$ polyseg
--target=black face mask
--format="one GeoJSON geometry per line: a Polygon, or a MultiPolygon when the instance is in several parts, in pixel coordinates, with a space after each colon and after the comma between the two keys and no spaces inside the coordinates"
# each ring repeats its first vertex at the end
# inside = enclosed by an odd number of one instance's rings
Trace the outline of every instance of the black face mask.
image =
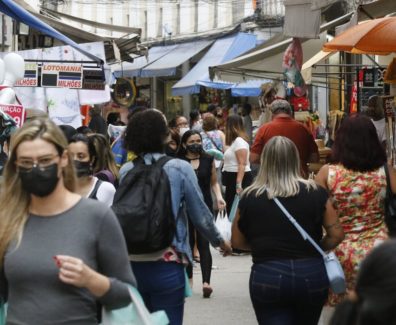
{"type": "Polygon", "coordinates": [[[23,189],[29,193],[36,196],[43,197],[47,196],[53,192],[57,185],[59,180],[58,173],[58,165],[59,164],[55,163],[44,168],[39,168],[37,165],[30,170],[20,167],[19,168],[19,176],[21,180],[23,189]]]}
{"type": "Polygon", "coordinates": [[[172,157],[176,157],[177,150],[175,150],[168,146],[166,146],[165,149],[165,154],[168,156],[172,157]]]}
{"type": "Polygon", "coordinates": [[[86,162],[75,160],[74,160],[74,164],[76,171],[77,176],[78,178],[92,175],[93,173],[90,161],[86,162]]]}
{"type": "Polygon", "coordinates": [[[202,144],[197,144],[198,143],[194,144],[188,145],[187,144],[186,149],[192,153],[196,153],[197,154],[202,152],[203,148],[202,149],[202,144]]]}

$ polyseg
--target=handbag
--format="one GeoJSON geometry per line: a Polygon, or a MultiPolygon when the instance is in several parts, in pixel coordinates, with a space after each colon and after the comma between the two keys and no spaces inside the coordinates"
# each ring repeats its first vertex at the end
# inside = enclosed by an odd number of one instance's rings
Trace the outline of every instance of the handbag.
{"type": "Polygon", "coordinates": [[[388,230],[390,236],[395,236],[396,234],[396,196],[392,191],[390,185],[390,181],[389,172],[387,164],[385,164],[384,167],[385,172],[386,176],[386,181],[387,185],[386,187],[385,208],[385,220],[388,230]]]}
{"type": "Polygon", "coordinates": [[[102,308],[102,321],[101,325],[165,325],[169,324],[169,319],[164,311],[158,311],[150,314],[150,313],[145,306],[142,298],[139,293],[137,289],[133,287],[128,285],[128,290],[131,297],[132,302],[127,306],[119,309],[109,310],[102,308]]]}
{"type": "Polygon", "coordinates": [[[345,275],[341,265],[337,257],[333,252],[325,253],[320,247],[312,238],[299,224],[287,210],[280,202],[277,198],[273,198],[275,202],[282,211],[299,232],[304,240],[308,240],[314,247],[323,257],[324,263],[329,281],[330,287],[335,294],[340,294],[345,292],[346,288],[345,275]]]}

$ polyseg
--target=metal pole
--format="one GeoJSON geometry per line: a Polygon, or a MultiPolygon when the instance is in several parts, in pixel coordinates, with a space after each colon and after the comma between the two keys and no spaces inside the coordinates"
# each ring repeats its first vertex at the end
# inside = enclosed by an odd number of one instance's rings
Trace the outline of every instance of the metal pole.
{"type": "Polygon", "coordinates": [[[2,23],[2,32],[1,47],[1,51],[4,52],[5,52],[5,34],[6,36],[5,31],[5,16],[6,15],[2,14],[1,25],[2,23]]]}
{"type": "Polygon", "coordinates": [[[358,66],[356,69],[356,73],[357,87],[356,86],[357,92],[357,111],[359,114],[360,110],[360,85],[359,74],[360,70],[358,66]]]}

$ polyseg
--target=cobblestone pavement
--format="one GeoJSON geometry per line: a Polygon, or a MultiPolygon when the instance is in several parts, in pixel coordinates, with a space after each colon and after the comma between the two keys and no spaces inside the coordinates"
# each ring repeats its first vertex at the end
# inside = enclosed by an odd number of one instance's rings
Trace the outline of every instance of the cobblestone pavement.
{"type": "Polygon", "coordinates": [[[211,284],[214,291],[210,299],[202,299],[202,279],[199,264],[194,267],[194,273],[193,296],[186,299],[184,322],[185,325],[202,325],[213,324],[218,325],[225,324],[229,325],[236,324],[250,325],[257,324],[249,296],[248,285],[251,263],[251,256],[231,256],[224,258],[216,251],[212,250],[213,264],[216,268],[212,272],[211,284]]]}

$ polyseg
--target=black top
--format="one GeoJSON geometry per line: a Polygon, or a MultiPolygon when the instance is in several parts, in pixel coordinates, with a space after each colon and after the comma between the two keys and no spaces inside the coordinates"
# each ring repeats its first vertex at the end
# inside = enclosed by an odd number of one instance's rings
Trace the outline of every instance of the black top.
{"type": "MultiPolygon", "coordinates": [[[[242,197],[239,204],[240,213],[239,228],[251,245],[253,262],[258,263],[269,260],[280,259],[297,259],[321,256],[308,241],[305,241],[297,230],[276,204],[273,200],[268,200],[266,192],[258,197],[252,194],[242,197]]],[[[279,198],[279,200],[307,233],[318,243],[322,237],[322,226],[326,203],[328,199],[328,195],[325,189],[319,186],[316,190],[312,189],[308,191],[303,183],[301,184],[300,191],[296,196],[285,198],[279,198]]]]}
{"type": "MultiPolygon", "coordinates": [[[[204,198],[204,200],[210,211],[213,213],[213,202],[211,192],[211,178],[212,166],[214,158],[206,154],[201,154],[199,160],[199,164],[198,169],[195,170],[198,180],[198,182],[204,198]]],[[[190,162],[191,160],[184,156],[180,157],[180,158],[190,162]]]]}

